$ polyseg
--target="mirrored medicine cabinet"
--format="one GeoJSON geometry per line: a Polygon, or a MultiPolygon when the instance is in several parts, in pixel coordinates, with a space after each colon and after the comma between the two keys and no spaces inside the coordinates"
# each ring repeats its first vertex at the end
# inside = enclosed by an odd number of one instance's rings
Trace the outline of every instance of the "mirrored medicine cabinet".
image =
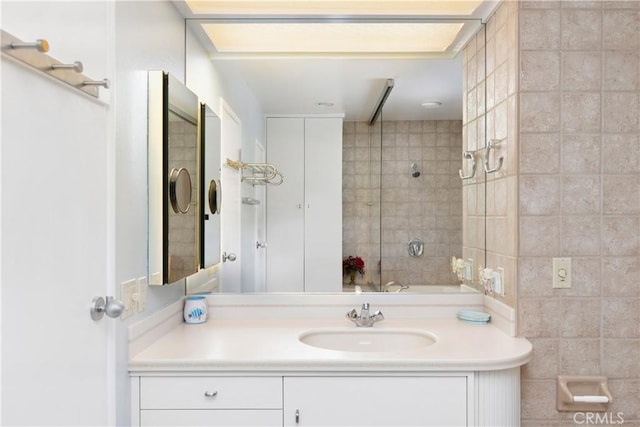
{"type": "Polygon", "coordinates": [[[174,283],[196,273],[200,268],[218,263],[220,255],[220,222],[219,215],[221,203],[219,174],[220,154],[220,121],[209,107],[199,102],[198,96],[170,74],[160,71],[149,71],[148,76],[148,197],[149,216],[148,243],[149,285],[162,285],[174,283]]]}

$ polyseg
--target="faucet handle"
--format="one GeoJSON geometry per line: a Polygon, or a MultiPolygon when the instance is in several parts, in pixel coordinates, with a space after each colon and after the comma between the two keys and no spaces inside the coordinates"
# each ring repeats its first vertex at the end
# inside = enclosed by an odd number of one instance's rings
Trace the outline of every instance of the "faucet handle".
{"type": "Polygon", "coordinates": [[[371,317],[371,319],[375,322],[384,320],[384,316],[382,312],[380,310],[376,310],[371,317]]]}
{"type": "Polygon", "coordinates": [[[352,309],[352,310],[346,313],[346,317],[351,320],[357,319],[358,315],[356,310],[354,309],[352,309]]]}

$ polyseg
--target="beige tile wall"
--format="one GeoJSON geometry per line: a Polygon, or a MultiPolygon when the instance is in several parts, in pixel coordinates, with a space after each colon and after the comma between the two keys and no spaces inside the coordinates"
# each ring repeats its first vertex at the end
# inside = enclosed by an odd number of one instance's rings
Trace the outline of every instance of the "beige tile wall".
{"type": "Polygon", "coordinates": [[[484,146],[486,121],[486,96],[487,82],[485,70],[486,51],[485,44],[485,33],[484,28],[465,48],[463,54],[463,88],[465,99],[465,107],[463,111],[463,147],[464,151],[472,152],[476,163],[476,169],[474,174],[472,160],[462,158],[462,152],[458,154],[460,165],[463,175],[473,177],[462,180],[463,198],[463,246],[462,257],[466,260],[472,260],[474,265],[473,273],[474,278],[466,283],[480,289],[478,274],[478,269],[485,267],[485,191],[486,185],[482,162],[482,150],[484,146]]]}
{"type": "Polygon", "coordinates": [[[493,296],[515,308],[517,296],[516,288],[518,243],[518,131],[518,92],[517,2],[505,2],[498,9],[493,17],[467,46],[464,51],[466,104],[463,135],[466,150],[478,150],[475,155],[478,163],[476,178],[465,181],[464,188],[466,206],[465,210],[464,257],[476,260],[476,267],[503,268],[505,273],[505,294],[493,296]],[[503,157],[503,165],[497,172],[485,174],[483,167],[484,149],[488,140],[498,140],[500,146],[489,155],[489,168],[495,168],[498,157],[503,157]],[[466,233],[467,227],[471,230],[482,230],[482,234],[475,235],[466,233]]]}
{"type": "Polygon", "coordinates": [[[365,122],[345,122],[343,140],[343,256],[358,255],[366,261],[365,276],[357,275],[356,284],[383,284],[393,280],[405,284],[419,284],[438,285],[457,283],[450,271],[450,259],[452,255],[461,256],[462,204],[461,181],[458,175],[462,145],[462,121],[383,121],[381,134],[380,122],[371,127],[365,122]],[[406,243],[413,238],[424,240],[424,254],[419,257],[409,257],[406,243]],[[421,174],[417,179],[411,176],[411,163],[416,163],[421,174]],[[382,276],[378,265],[381,258],[382,276]]]}
{"type": "Polygon", "coordinates": [[[522,418],[524,426],[575,426],[573,414],[556,411],[556,377],[560,374],[608,375],[614,400],[609,412],[622,414],[624,425],[640,426],[640,1],[524,1],[503,3],[486,27],[487,103],[487,137],[503,137],[506,128],[505,169],[487,180],[487,235],[488,265],[503,262],[516,273],[513,279],[520,334],[533,341],[534,359],[522,369],[522,418]],[[573,285],[572,289],[552,289],[552,257],[572,257],[573,285]],[[506,240],[492,233],[506,230],[506,240]],[[506,57],[506,71],[498,71],[506,57]],[[508,248],[500,253],[493,248],[508,248]]]}
{"type": "Polygon", "coordinates": [[[605,375],[609,377],[614,400],[611,411],[624,413],[625,425],[640,425],[640,155],[640,1],[605,2],[564,1],[560,2],[520,2],[520,107],[519,260],[519,331],[534,343],[534,360],[523,369],[523,419],[526,425],[540,425],[545,420],[573,426],[572,415],[555,411],[555,379],[558,374],[605,375]],[[565,290],[551,289],[552,257],[572,257],[573,287],[565,290]]]}
{"type": "MultiPolygon", "coordinates": [[[[198,240],[196,222],[198,206],[193,204],[186,214],[176,214],[170,207],[168,214],[170,218],[169,225],[169,283],[190,275],[198,270],[198,240]]],[[[169,153],[169,170],[182,168],[186,168],[190,174],[192,187],[192,203],[197,200],[198,182],[197,157],[197,126],[179,119],[171,121],[169,128],[169,137],[171,149],[169,153]]]]}

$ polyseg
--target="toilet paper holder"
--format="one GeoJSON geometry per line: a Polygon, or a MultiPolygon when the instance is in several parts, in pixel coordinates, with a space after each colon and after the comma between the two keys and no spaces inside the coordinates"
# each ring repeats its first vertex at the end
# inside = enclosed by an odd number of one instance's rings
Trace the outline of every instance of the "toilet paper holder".
{"type": "Polygon", "coordinates": [[[609,405],[613,400],[607,384],[607,377],[601,376],[568,376],[562,375],[557,377],[557,407],[558,411],[575,411],[584,412],[588,411],[593,412],[606,411],[609,405]]]}

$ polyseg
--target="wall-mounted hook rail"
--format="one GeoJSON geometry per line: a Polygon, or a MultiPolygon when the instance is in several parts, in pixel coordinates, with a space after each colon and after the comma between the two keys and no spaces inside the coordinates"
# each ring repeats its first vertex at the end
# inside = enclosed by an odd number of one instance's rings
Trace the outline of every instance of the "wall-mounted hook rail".
{"type": "Polygon", "coordinates": [[[484,155],[484,168],[486,173],[494,173],[501,169],[502,165],[503,165],[504,157],[500,156],[497,160],[495,167],[491,168],[489,165],[489,161],[490,155],[492,150],[498,148],[503,140],[491,139],[487,144],[484,155]]]}
{"type": "Polygon", "coordinates": [[[109,88],[109,83],[107,79],[96,81],[82,74],[83,66],[81,62],[77,61],[71,64],[62,63],[43,52],[48,52],[50,47],[46,39],[39,39],[34,42],[25,42],[12,35],[4,30],[0,30],[1,38],[1,50],[3,54],[48,75],[73,87],[97,98],[99,97],[99,86],[109,88]]]}
{"type": "Polygon", "coordinates": [[[82,85],[87,86],[101,86],[108,89],[110,84],[109,80],[105,78],[105,79],[98,81],[90,81],[92,80],[87,81],[83,81],[82,85]]]}
{"type": "Polygon", "coordinates": [[[62,69],[69,69],[74,71],[80,74],[83,70],[83,66],[82,62],[78,61],[73,62],[75,63],[67,64],[54,64],[50,67],[55,70],[62,69]]]}
{"type": "Polygon", "coordinates": [[[477,166],[475,159],[475,152],[473,151],[466,151],[464,152],[463,153],[463,159],[466,160],[471,160],[471,170],[470,174],[466,175],[464,175],[464,173],[462,169],[459,170],[459,175],[462,180],[473,178],[475,175],[476,170],[477,166]]]}
{"type": "Polygon", "coordinates": [[[43,39],[38,39],[34,42],[23,42],[19,41],[13,42],[8,45],[13,49],[35,49],[40,52],[47,52],[49,49],[49,44],[47,40],[43,39]]]}

